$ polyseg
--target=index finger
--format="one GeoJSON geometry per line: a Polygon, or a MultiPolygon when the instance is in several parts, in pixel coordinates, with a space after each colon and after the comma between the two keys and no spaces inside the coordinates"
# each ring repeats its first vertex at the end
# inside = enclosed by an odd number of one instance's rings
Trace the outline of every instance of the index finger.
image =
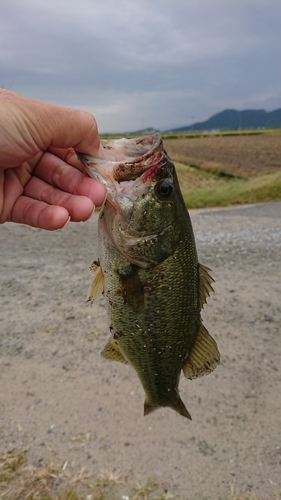
{"type": "Polygon", "coordinates": [[[66,163],[87,174],[87,173],[83,166],[81,161],[78,158],[76,153],[73,148],[67,148],[67,149],[52,147],[52,146],[48,148],[47,152],[51,153],[56,156],[58,157],[66,163]]]}

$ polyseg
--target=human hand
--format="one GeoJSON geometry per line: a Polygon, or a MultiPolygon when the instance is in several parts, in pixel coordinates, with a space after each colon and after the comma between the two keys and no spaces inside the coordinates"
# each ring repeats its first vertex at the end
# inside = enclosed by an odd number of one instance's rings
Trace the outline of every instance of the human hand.
{"type": "Polygon", "coordinates": [[[11,221],[51,230],[62,228],[69,220],[76,221],[88,220],[96,205],[101,205],[105,196],[105,189],[101,184],[88,176],[74,151],[82,152],[95,157],[103,157],[103,149],[100,143],[95,119],[90,113],[49,104],[33,99],[25,98],[13,92],[1,89],[0,94],[0,223],[11,221]]]}

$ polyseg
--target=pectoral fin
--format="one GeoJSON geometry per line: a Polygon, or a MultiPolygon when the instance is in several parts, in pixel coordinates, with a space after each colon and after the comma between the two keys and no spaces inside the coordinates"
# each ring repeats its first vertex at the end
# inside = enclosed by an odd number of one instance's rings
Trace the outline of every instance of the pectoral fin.
{"type": "Polygon", "coordinates": [[[207,267],[201,264],[199,264],[199,278],[200,282],[199,287],[199,302],[201,310],[203,308],[205,303],[207,303],[207,297],[209,297],[211,291],[214,291],[212,286],[212,282],[214,282],[214,280],[209,273],[210,269],[207,267]]]}
{"type": "Polygon", "coordinates": [[[104,358],[112,360],[123,363],[128,364],[128,362],[123,355],[120,350],[116,342],[113,338],[110,338],[108,342],[101,353],[101,354],[104,358]]]}
{"type": "Polygon", "coordinates": [[[90,269],[94,277],[88,291],[87,302],[89,302],[93,303],[94,300],[100,295],[104,292],[104,276],[100,266],[99,261],[94,261],[90,267],[90,269]]]}
{"type": "Polygon", "coordinates": [[[199,333],[194,346],[186,362],[183,367],[183,372],[186,378],[191,379],[197,378],[207,374],[211,372],[215,369],[218,364],[220,359],[220,354],[217,345],[215,341],[209,334],[206,328],[205,328],[201,322],[199,333]]]}
{"type": "Polygon", "coordinates": [[[143,286],[141,282],[137,271],[136,266],[132,266],[132,270],[130,274],[126,275],[121,275],[119,276],[124,303],[131,307],[135,312],[142,310],[144,305],[144,293],[143,286]]]}

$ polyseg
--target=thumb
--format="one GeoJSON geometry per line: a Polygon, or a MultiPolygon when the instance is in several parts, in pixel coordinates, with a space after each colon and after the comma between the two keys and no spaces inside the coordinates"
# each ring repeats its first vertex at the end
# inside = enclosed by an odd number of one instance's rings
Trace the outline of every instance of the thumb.
{"type": "Polygon", "coordinates": [[[67,148],[72,148],[76,151],[88,154],[94,157],[103,156],[103,149],[101,145],[96,121],[93,115],[85,111],[78,110],[52,105],[45,105],[43,114],[46,118],[44,126],[45,130],[45,137],[42,138],[45,143],[45,151],[48,147],[67,148]]]}
{"type": "Polygon", "coordinates": [[[69,108],[51,104],[36,99],[26,98],[10,91],[7,91],[1,96],[5,98],[5,104],[9,104],[9,109],[14,108],[16,115],[20,113],[21,120],[24,124],[25,131],[20,129],[24,138],[28,138],[28,143],[33,145],[32,149],[35,155],[39,150],[46,151],[49,147],[66,148],[72,148],[76,150],[90,155],[96,157],[102,153],[96,120],[93,115],[88,112],[69,108]]]}

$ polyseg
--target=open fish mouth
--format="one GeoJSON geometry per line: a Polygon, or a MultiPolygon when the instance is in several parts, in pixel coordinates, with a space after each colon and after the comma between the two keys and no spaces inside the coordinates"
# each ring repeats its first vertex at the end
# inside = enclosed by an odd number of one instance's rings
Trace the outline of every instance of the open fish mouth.
{"type": "Polygon", "coordinates": [[[128,197],[145,194],[152,179],[159,177],[163,168],[167,163],[167,156],[164,150],[161,135],[159,134],[152,134],[154,135],[128,139],[124,138],[115,140],[101,140],[105,153],[105,159],[95,158],[85,154],[76,153],[83,164],[89,175],[99,181],[106,187],[109,201],[115,206],[116,197],[128,196],[128,197]]]}
{"type": "MultiPolygon", "coordinates": [[[[124,153],[129,154],[120,162],[117,161],[113,168],[113,177],[118,183],[133,180],[141,176],[144,172],[152,168],[156,169],[161,159],[163,149],[161,135],[159,134],[153,134],[155,135],[137,139],[120,139],[120,147],[124,153]]],[[[118,150],[119,150],[118,144],[117,146],[118,150]]]]}

